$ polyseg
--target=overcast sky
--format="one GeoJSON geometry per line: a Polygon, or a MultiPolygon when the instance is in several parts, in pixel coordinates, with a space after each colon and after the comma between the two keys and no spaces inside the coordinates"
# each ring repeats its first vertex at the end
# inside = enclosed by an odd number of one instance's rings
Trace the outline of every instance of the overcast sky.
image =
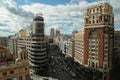
{"type": "Polygon", "coordinates": [[[41,13],[42,13],[45,20],[45,34],[49,35],[50,29],[52,28],[57,29],[61,31],[61,33],[66,34],[70,34],[73,32],[71,31],[82,29],[84,25],[84,13],[85,7],[91,5],[96,4],[98,3],[107,1],[108,2],[113,6],[115,19],[115,29],[120,29],[120,0],[84,0],[0,0],[0,36],[7,36],[12,35],[19,31],[21,29],[30,29],[32,20],[35,16],[36,14],[41,13]]]}

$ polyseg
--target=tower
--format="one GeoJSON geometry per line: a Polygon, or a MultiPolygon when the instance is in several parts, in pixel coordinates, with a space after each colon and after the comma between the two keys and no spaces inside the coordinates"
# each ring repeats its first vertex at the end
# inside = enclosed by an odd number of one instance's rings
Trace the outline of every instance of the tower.
{"type": "Polygon", "coordinates": [[[42,75],[47,72],[44,71],[48,69],[46,69],[48,64],[47,52],[46,48],[47,50],[46,44],[46,40],[44,34],[44,20],[42,16],[41,15],[37,15],[33,20],[32,25],[32,29],[31,29],[32,31],[29,37],[28,36],[28,40],[27,42],[29,43],[28,48],[28,55],[30,67],[30,74],[33,75],[42,75]]]}
{"type": "Polygon", "coordinates": [[[51,28],[50,34],[50,38],[53,39],[54,37],[54,28],[51,28]]]}
{"type": "MultiPolygon", "coordinates": [[[[110,80],[109,77],[110,71],[112,67],[113,45],[114,28],[114,16],[112,11],[113,9],[111,5],[107,3],[101,3],[99,4],[87,7],[86,9],[84,21],[85,22],[84,31],[85,31],[84,36],[84,62],[85,66],[92,68],[90,69],[98,70],[102,72],[102,80],[110,80]]],[[[92,79],[95,80],[95,77],[92,79]]]]}

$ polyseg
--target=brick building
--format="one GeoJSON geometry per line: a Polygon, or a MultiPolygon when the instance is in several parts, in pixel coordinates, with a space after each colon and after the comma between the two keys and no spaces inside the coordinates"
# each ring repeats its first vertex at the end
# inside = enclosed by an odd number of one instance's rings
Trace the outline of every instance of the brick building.
{"type": "MultiPolygon", "coordinates": [[[[110,80],[110,71],[112,68],[113,49],[114,35],[114,20],[113,9],[111,5],[107,3],[101,3],[99,4],[90,6],[86,8],[85,17],[85,21],[84,32],[85,30],[84,39],[84,63],[86,67],[90,67],[91,69],[98,70],[101,72],[102,72],[102,78],[100,79],[105,80],[110,80]]],[[[95,79],[95,75],[93,72],[93,80],[95,79]]]]}

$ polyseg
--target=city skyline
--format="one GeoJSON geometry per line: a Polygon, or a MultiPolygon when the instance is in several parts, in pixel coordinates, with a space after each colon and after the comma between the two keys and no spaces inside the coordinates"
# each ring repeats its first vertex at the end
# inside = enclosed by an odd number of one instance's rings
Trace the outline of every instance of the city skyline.
{"type": "Polygon", "coordinates": [[[3,16],[5,12],[0,17],[1,20],[0,25],[3,25],[0,27],[1,35],[6,36],[10,35],[9,37],[0,37],[0,42],[1,40],[0,47],[0,80],[10,80],[14,79],[25,80],[37,80],[41,79],[54,80],[119,80],[120,78],[119,73],[120,75],[120,68],[119,70],[120,64],[120,42],[119,17],[119,7],[113,4],[116,1],[106,0],[96,0],[95,2],[92,0],[79,0],[75,1],[73,0],[60,2],[55,1],[54,4],[48,1],[39,1],[39,3],[35,0],[34,2],[31,0],[2,0],[0,6],[7,6],[4,9],[6,8],[10,14],[6,13],[7,15],[5,20],[3,16]],[[14,22],[12,28],[10,27],[13,21],[14,22]],[[70,33],[72,35],[66,35],[70,33]],[[7,32],[9,34],[4,34],[7,32]],[[10,34],[10,30],[12,33],[10,34]],[[24,1],[21,3],[19,2],[24,1]],[[38,11],[41,10],[41,12],[38,11]],[[50,34],[50,36],[47,35],[50,34]]]}
{"type": "MultiPolygon", "coordinates": [[[[6,36],[12,35],[19,31],[21,29],[30,29],[31,25],[32,19],[36,14],[41,13],[42,13],[45,19],[45,32],[48,36],[48,34],[51,28],[57,29],[61,31],[61,33],[66,34],[72,34],[72,31],[78,30],[84,27],[84,13],[85,7],[91,5],[96,4],[101,2],[105,2],[107,0],[75,0],[77,1],[71,0],[59,0],[61,1],[55,0],[44,0],[46,1],[38,0],[40,1],[34,0],[1,0],[0,2],[1,10],[0,15],[1,13],[0,20],[0,36],[6,36]]],[[[119,8],[119,0],[114,1],[110,0],[106,2],[109,2],[113,7],[115,18],[115,29],[120,29],[119,24],[119,22],[120,20],[118,19],[120,11],[119,8]]]]}

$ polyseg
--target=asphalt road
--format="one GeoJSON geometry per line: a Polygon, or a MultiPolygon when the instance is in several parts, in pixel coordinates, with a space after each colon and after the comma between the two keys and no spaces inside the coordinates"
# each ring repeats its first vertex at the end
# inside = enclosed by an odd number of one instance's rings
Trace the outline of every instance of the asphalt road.
{"type": "Polygon", "coordinates": [[[52,49],[50,53],[51,53],[51,61],[49,65],[49,72],[50,76],[58,79],[59,80],[71,80],[71,76],[69,72],[68,74],[67,70],[66,72],[63,67],[64,67],[63,63],[61,63],[62,61],[61,57],[58,51],[56,50],[53,51],[52,49]]]}
{"type": "Polygon", "coordinates": [[[50,58],[49,63],[49,68],[46,76],[42,77],[44,76],[39,76],[33,75],[33,80],[84,80],[86,79],[82,79],[78,76],[81,76],[79,72],[81,71],[75,70],[77,68],[70,62],[72,61],[66,58],[68,57],[64,57],[60,50],[56,47],[54,46],[50,46],[50,49],[49,60],[50,58]]]}
{"type": "Polygon", "coordinates": [[[53,48],[51,45],[50,50],[50,54],[51,58],[49,66],[49,72],[48,72],[50,76],[59,80],[82,80],[76,76],[74,78],[72,74],[73,72],[73,68],[68,67],[68,63],[65,62],[65,58],[60,51],[56,48],[53,48]]]}

